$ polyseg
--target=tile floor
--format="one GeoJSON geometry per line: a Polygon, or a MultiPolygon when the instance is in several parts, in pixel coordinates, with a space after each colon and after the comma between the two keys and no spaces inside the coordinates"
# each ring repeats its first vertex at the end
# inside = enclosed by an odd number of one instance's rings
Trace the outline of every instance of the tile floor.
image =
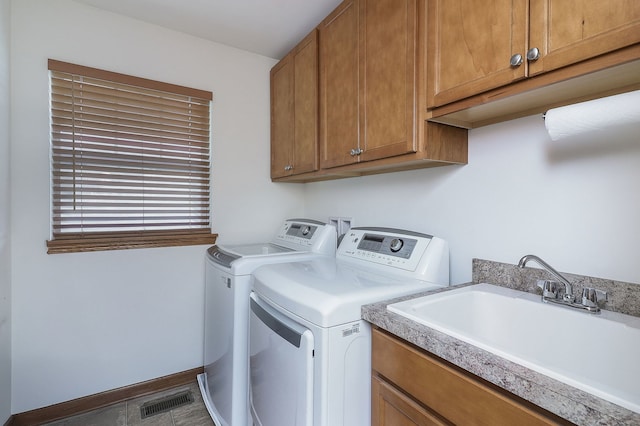
{"type": "Polygon", "coordinates": [[[89,412],[48,423],[41,426],[214,426],[203,402],[197,382],[193,382],[193,384],[180,386],[157,393],[132,399],[89,412]],[[194,402],[181,406],[169,411],[141,419],[140,407],[146,402],[182,391],[188,389],[192,391],[194,402]]]}

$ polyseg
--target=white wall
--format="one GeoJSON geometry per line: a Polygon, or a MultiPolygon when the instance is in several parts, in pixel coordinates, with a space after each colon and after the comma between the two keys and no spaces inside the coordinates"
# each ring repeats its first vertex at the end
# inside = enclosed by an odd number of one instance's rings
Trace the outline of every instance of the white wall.
{"type": "Polygon", "coordinates": [[[10,16],[11,4],[10,0],[0,0],[0,424],[4,424],[11,413],[11,306],[10,253],[10,193],[9,182],[10,106],[9,102],[10,86],[9,58],[10,54],[10,16]]]}
{"type": "Polygon", "coordinates": [[[469,165],[455,166],[307,184],[305,209],[321,217],[330,215],[351,216],[357,226],[367,225],[390,226],[416,230],[439,236],[449,241],[451,257],[451,283],[459,283],[471,280],[471,259],[475,257],[514,264],[525,254],[536,254],[561,271],[639,283],[638,246],[640,235],[640,143],[624,144],[611,137],[595,148],[559,150],[550,141],[540,115],[473,130],[469,134],[469,165]]]}
{"type": "Polygon", "coordinates": [[[19,0],[12,3],[12,95],[11,189],[15,199],[12,205],[13,361],[13,414],[197,367],[202,366],[204,246],[57,255],[46,255],[45,241],[49,235],[49,136],[47,58],[51,58],[213,91],[213,229],[220,234],[219,242],[245,242],[270,239],[283,218],[303,214],[303,185],[273,185],[269,179],[269,70],[276,61],[95,9],[69,0],[19,0]]]}

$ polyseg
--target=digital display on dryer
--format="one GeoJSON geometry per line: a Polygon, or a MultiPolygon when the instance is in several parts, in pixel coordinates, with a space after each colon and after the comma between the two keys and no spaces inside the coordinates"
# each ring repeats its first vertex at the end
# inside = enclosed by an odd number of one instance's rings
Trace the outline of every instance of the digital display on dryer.
{"type": "Polygon", "coordinates": [[[409,259],[417,243],[417,240],[409,238],[403,237],[385,236],[373,234],[365,234],[359,243],[357,249],[385,255],[388,255],[405,259],[409,259]]]}

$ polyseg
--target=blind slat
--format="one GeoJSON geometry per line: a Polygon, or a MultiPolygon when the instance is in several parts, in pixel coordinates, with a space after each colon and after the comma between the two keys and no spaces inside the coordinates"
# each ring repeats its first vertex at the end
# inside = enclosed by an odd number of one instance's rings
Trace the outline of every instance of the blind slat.
{"type": "MultiPolygon", "coordinates": [[[[115,230],[138,228],[145,228],[149,230],[174,229],[184,229],[185,227],[183,222],[164,222],[156,224],[150,223],[136,223],[132,222],[115,224],[103,222],[86,224],[84,223],[72,224],[67,223],[57,225],[58,232],[76,232],[90,228],[94,231],[104,230],[108,228],[115,230]]],[[[206,222],[193,222],[193,225],[204,227],[206,226],[206,222]]]]}
{"type": "MultiPolygon", "coordinates": [[[[148,215],[127,218],[127,223],[134,224],[147,223],[156,226],[166,226],[170,223],[172,227],[178,224],[191,223],[204,223],[208,222],[208,215],[202,215],[198,216],[192,215],[177,215],[173,214],[164,216],[147,214],[148,215]]],[[[105,225],[107,226],[120,225],[123,219],[116,216],[105,215],[101,216],[84,216],[80,217],[71,215],[69,218],[65,217],[54,217],[55,224],[59,218],[61,227],[81,227],[88,222],[93,226],[100,226],[105,225]],[[76,221],[73,220],[75,217],[76,221]]]]}
{"type": "MultiPolygon", "coordinates": [[[[206,173],[193,173],[188,176],[184,176],[177,173],[172,174],[165,171],[162,176],[150,176],[144,181],[159,182],[173,182],[177,181],[183,184],[189,183],[197,185],[206,184],[210,176],[206,173]]],[[[83,177],[89,179],[111,179],[115,181],[125,180],[130,181],[138,179],[139,170],[128,169],[129,171],[124,170],[116,172],[99,173],[93,173],[90,171],[83,171],[83,177]]],[[[53,178],[60,181],[71,180],[76,178],[76,173],[72,171],[57,171],[53,174],[53,178]]]]}
{"type": "MultiPolygon", "coordinates": [[[[98,194],[92,194],[91,200],[78,200],[73,197],[73,192],[71,191],[62,195],[64,196],[52,204],[56,205],[58,203],[71,202],[75,205],[82,205],[100,201],[111,202],[121,202],[125,204],[138,200],[135,194],[130,194],[124,193],[112,196],[106,193],[98,194]]],[[[176,197],[171,194],[168,196],[156,195],[153,198],[149,199],[151,204],[159,202],[174,202],[185,203],[185,199],[180,199],[176,200],[176,197]]],[[[192,194],[187,201],[191,203],[194,203],[198,201],[209,202],[209,198],[208,194],[202,195],[192,194]]]]}
{"type": "MultiPolygon", "coordinates": [[[[169,187],[164,185],[170,185],[175,188],[181,188],[194,190],[198,189],[205,192],[208,191],[208,179],[203,178],[191,179],[184,179],[179,182],[174,182],[171,180],[163,178],[158,178],[148,181],[144,181],[123,177],[117,177],[110,185],[116,187],[122,184],[128,184],[142,188],[147,187],[160,186],[164,188],[169,187]]],[[[69,191],[80,189],[80,185],[101,185],[108,182],[102,179],[91,176],[81,181],[75,180],[73,175],[69,174],[64,176],[57,176],[53,177],[53,184],[57,186],[62,190],[65,185],[69,191]]]]}

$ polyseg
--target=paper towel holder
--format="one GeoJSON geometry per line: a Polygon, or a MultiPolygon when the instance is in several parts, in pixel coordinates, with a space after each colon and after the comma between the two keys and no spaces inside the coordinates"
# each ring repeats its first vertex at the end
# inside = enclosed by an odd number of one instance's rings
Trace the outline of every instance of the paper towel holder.
{"type": "Polygon", "coordinates": [[[554,108],[550,108],[543,114],[544,124],[551,139],[556,144],[562,144],[564,149],[591,146],[591,147],[603,145],[611,146],[614,142],[620,145],[627,146],[631,144],[637,145],[637,135],[640,130],[640,90],[638,90],[554,108]]]}

